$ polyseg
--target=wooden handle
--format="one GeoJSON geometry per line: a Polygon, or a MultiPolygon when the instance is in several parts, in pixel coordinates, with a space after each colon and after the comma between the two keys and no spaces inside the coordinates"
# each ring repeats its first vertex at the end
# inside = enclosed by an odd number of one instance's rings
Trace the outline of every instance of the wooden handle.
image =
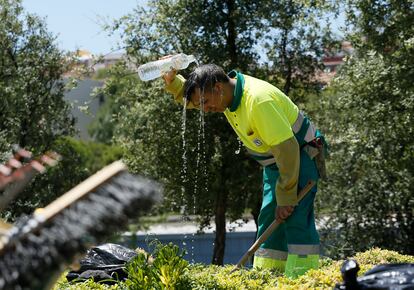
{"type": "MultiPolygon", "coordinates": [[[[39,223],[36,227],[39,227],[39,225],[52,219],[56,215],[64,209],[68,207],[72,204],[100,186],[116,175],[127,170],[126,165],[120,161],[116,161],[111,164],[105,167],[72,189],[67,192],[63,195],[51,203],[44,208],[36,210],[33,215],[34,217],[39,223]]],[[[4,248],[8,241],[7,238],[3,240],[0,235],[0,255],[4,249],[4,248]]]]}
{"type": "Polygon", "coordinates": [[[51,203],[43,209],[39,211],[34,214],[40,221],[45,221],[51,218],[65,208],[69,206],[77,200],[81,198],[111,178],[115,175],[123,171],[128,170],[125,164],[120,161],[116,161],[111,164],[105,167],[78,185],[51,203]]]}
{"type": "MultiPolygon", "coordinates": [[[[281,223],[283,223],[283,220],[279,220],[275,219],[271,224],[255,242],[249,249],[242,257],[232,271],[232,272],[244,266],[248,259],[255,253],[262,243],[266,241],[271,234],[276,230],[281,223]]],[[[299,193],[298,196],[298,204],[313,187],[316,183],[316,182],[312,180],[311,179],[299,193]]]]}

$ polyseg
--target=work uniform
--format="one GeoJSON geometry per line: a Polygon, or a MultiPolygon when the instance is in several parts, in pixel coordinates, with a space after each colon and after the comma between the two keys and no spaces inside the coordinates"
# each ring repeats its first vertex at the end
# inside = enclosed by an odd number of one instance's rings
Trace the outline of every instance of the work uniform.
{"type": "MultiPolygon", "coordinates": [[[[318,172],[314,161],[302,148],[317,137],[319,133],[293,102],[281,91],[267,82],[233,71],[228,76],[237,80],[232,103],[224,113],[228,121],[249,152],[263,167],[263,200],[259,218],[258,236],[260,236],[274,220],[276,206],[296,205],[290,217],[283,223],[278,228],[256,252],[254,258],[254,267],[275,268],[285,272],[288,277],[297,277],[312,268],[318,268],[319,250],[319,237],[315,227],[314,210],[313,205],[316,192],[316,186],[297,204],[297,192],[311,180],[316,182],[318,178],[318,172]],[[283,172],[281,160],[288,155],[297,155],[297,161],[290,164],[283,164],[283,172]],[[280,152],[276,153],[288,140],[297,142],[298,147],[288,146],[280,152]],[[287,176],[296,171],[296,175],[287,176]]],[[[167,86],[166,90],[174,95],[176,101],[182,103],[184,79],[181,75],[177,75],[173,82],[167,86]]],[[[196,108],[190,101],[186,108],[196,108]]]]}

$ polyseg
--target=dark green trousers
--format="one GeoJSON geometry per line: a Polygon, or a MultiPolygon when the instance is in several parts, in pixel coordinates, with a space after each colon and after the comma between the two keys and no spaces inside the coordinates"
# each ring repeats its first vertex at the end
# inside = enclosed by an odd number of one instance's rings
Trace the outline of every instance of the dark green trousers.
{"type": "MultiPolygon", "coordinates": [[[[318,267],[319,249],[319,236],[315,226],[314,207],[314,202],[317,189],[316,184],[307,195],[299,203],[295,208],[291,216],[283,223],[278,228],[259,249],[255,254],[254,263],[254,267],[275,268],[285,272],[288,277],[296,277],[310,269],[318,267]]],[[[275,188],[279,173],[277,166],[275,164],[263,168],[263,200],[259,218],[258,236],[260,236],[275,219],[275,210],[277,205],[275,188]]],[[[300,151],[300,167],[298,192],[311,180],[318,181],[318,173],[315,162],[304,151],[300,151]]]]}

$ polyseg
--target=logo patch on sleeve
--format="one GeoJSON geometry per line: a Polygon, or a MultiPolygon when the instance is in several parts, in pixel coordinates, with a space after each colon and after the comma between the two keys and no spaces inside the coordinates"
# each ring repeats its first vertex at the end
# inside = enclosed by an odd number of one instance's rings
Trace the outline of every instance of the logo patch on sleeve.
{"type": "Polygon", "coordinates": [[[263,144],[261,140],[257,138],[256,137],[253,141],[253,143],[257,146],[261,146],[263,144]]]}

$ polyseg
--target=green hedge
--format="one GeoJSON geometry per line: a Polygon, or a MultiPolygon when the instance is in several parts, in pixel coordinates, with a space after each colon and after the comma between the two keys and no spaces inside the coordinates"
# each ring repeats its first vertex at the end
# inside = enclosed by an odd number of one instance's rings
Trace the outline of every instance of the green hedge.
{"type": "MultiPolygon", "coordinates": [[[[229,265],[223,267],[211,265],[207,266],[198,264],[192,265],[182,259],[182,253],[179,253],[178,247],[170,245],[159,245],[153,254],[155,258],[141,253],[127,266],[128,281],[109,286],[88,281],[81,283],[69,284],[63,276],[53,290],[68,289],[235,289],[332,289],[336,283],[342,281],[340,271],[343,260],[338,261],[323,259],[319,270],[310,270],[304,275],[296,279],[289,279],[275,271],[256,269],[238,271],[231,273],[233,266],[229,265]]],[[[414,263],[414,256],[401,255],[397,252],[375,248],[365,252],[356,254],[353,258],[357,260],[361,268],[359,275],[379,264],[386,263],[414,263]]]]}

